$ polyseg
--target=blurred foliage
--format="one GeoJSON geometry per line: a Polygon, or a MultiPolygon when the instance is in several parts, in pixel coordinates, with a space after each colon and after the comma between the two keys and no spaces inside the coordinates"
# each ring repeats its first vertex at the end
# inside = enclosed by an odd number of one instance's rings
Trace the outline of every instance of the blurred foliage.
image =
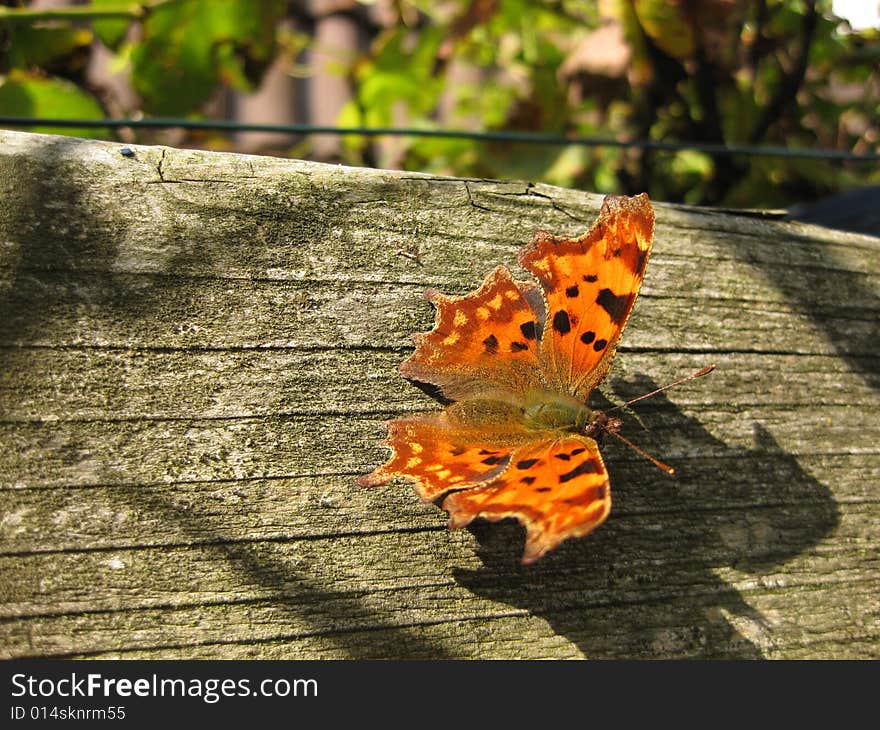
{"type": "MultiPolygon", "coordinates": [[[[856,152],[877,152],[880,141],[880,37],[876,30],[853,33],[831,13],[831,0],[601,0],[592,3],[581,0],[340,0],[335,6],[361,22],[372,39],[364,51],[338,69],[350,81],[351,97],[337,120],[341,126],[445,128],[525,131],[631,140],[823,148],[856,152]],[[383,22],[365,19],[375,5],[383,6],[383,22]]],[[[304,2],[225,0],[100,0],[45,10],[20,2],[0,1],[0,114],[71,118],[150,115],[198,117],[209,113],[221,89],[252,90],[269,64],[282,52],[294,59],[305,43],[284,30],[283,18],[308,16],[304,2]],[[91,80],[88,66],[99,48],[124,77],[135,101],[123,103],[91,80]]],[[[784,205],[859,184],[880,181],[877,165],[630,148],[537,145],[479,140],[404,137],[392,143],[350,134],[344,138],[343,155],[347,162],[470,176],[529,179],[606,192],[648,192],[657,199],[745,206],[784,205]]],[[[107,136],[103,130],[64,130],[82,136],[107,136]]],[[[137,139],[151,142],[151,130],[136,130],[137,139]]]]}
{"type": "Polygon", "coordinates": [[[131,77],[134,88],[142,98],[146,111],[161,115],[185,114],[201,106],[210,99],[217,85],[222,83],[237,89],[246,90],[250,88],[250,79],[257,79],[274,56],[275,28],[284,15],[286,3],[266,0],[256,3],[247,0],[190,0],[156,6],[144,18],[139,39],[132,46],[130,53],[131,77]]]}
{"type": "MultiPolygon", "coordinates": [[[[342,115],[347,126],[389,124],[391,110],[424,126],[530,131],[608,138],[746,145],[772,145],[876,153],[880,137],[880,39],[876,31],[851,34],[831,12],[830,1],[652,0],[614,0],[598,3],[515,0],[475,0],[451,5],[413,1],[423,20],[416,26],[400,23],[384,31],[351,71],[355,96],[342,115]]],[[[876,165],[709,154],[693,150],[669,151],[574,147],[566,148],[420,138],[411,140],[397,160],[376,159],[377,164],[395,163],[411,169],[485,177],[522,177],[606,192],[648,192],[657,199],[742,206],[782,205],[869,181],[880,182],[876,165]]],[[[352,136],[348,150],[352,162],[369,162],[373,144],[352,136]]]]}
{"type": "MultiPolygon", "coordinates": [[[[128,115],[197,116],[222,86],[246,91],[252,89],[277,52],[276,29],[288,10],[283,0],[159,0],[137,3],[114,0],[94,0],[86,5],[33,10],[24,3],[7,3],[0,11],[0,114],[49,116],[59,118],[101,118],[110,115],[108,95],[90,84],[87,74],[88,63],[98,43],[115,55],[115,66],[121,67],[138,98],[138,108],[120,110],[128,115]]],[[[106,136],[104,130],[56,129],[55,132],[88,136],[106,136]]]]}

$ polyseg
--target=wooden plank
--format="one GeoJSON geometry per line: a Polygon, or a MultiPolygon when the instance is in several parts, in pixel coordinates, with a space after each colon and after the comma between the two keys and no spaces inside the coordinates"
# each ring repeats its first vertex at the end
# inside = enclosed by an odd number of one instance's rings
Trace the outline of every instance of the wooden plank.
{"type": "MultiPolygon", "coordinates": [[[[384,452],[374,444],[383,432],[378,422],[385,413],[370,415],[302,415],[244,418],[96,421],[32,422],[0,424],[0,439],[10,447],[4,450],[2,465],[4,472],[14,474],[13,487],[156,483],[312,475],[356,474],[382,458],[384,452]],[[305,468],[302,458],[317,460],[320,453],[325,458],[305,468]]],[[[852,461],[871,463],[880,435],[880,425],[875,421],[860,424],[860,441],[852,442],[852,407],[827,405],[805,425],[797,408],[783,406],[769,415],[756,406],[743,405],[735,408],[701,409],[699,425],[679,412],[640,409],[641,420],[648,429],[627,431],[647,447],[661,452],[667,460],[682,461],[692,456],[712,455],[719,460],[733,455],[748,458],[756,440],[761,450],[783,450],[782,457],[855,451],[852,461]],[[810,431],[811,441],[804,445],[805,431],[810,431]]],[[[620,454],[619,447],[607,445],[608,453],[620,454]]],[[[637,457],[621,454],[619,459],[634,461],[637,457]]],[[[645,477],[652,483],[658,481],[651,473],[645,477]]]]}
{"type": "Polygon", "coordinates": [[[396,373],[414,332],[430,328],[432,309],[420,296],[425,287],[464,294],[498,263],[510,264],[536,228],[578,235],[597,213],[600,196],[527,183],[456,179],[166,148],[135,147],[136,158],[122,157],[114,144],[0,131],[0,656],[345,658],[349,657],[493,658],[680,657],[862,658],[880,655],[880,568],[877,561],[880,469],[880,240],[766,217],[747,217],[659,204],[655,253],[613,371],[597,400],[619,402],[714,361],[714,375],[648,401],[627,417],[626,434],[679,470],[674,481],[616,443],[605,445],[615,502],[611,520],[591,537],[567,543],[530,569],[518,565],[523,530],[505,523],[449,533],[442,512],[399,483],[368,491],[353,480],[383,459],[381,421],[400,413],[437,409],[436,403],[396,373]]]}
{"type": "MultiPolygon", "coordinates": [[[[688,621],[705,613],[693,628],[707,632],[727,614],[735,614],[764,645],[778,644],[783,657],[786,644],[815,639],[836,628],[825,621],[859,605],[872,586],[865,571],[840,571],[838,551],[819,548],[792,557],[761,552],[757,542],[745,543],[728,531],[716,547],[706,549],[716,525],[689,526],[638,516],[618,521],[614,529],[634,547],[625,568],[601,553],[614,547],[609,541],[579,552],[579,560],[554,560],[535,574],[518,568],[493,536],[488,536],[481,564],[436,533],[423,542],[404,535],[337,538],[327,542],[234,544],[67,555],[50,591],[67,602],[12,626],[19,633],[24,625],[38,627],[19,636],[40,637],[49,653],[69,651],[70,637],[92,635],[91,643],[98,651],[184,647],[194,622],[200,625],[200,644],[225,644],[306,639],[325,632],[336,637],[373,627],[406,635],[418,627],[530,615],[560,623],[580,609],[618,635],[614,617],[634,610],[643,634],[684,631],[688,621]],[[407,563],[407,583],[381,563],[357,564],[352,542],[368,542],[393,548],[407,563]],[[83,586],[85,577],[104,574],[107,590],[98,604],[83,586]],[[833,591],[837,597],[816,616],[809,614],[811,597],[833,591]],[[703,542],[702,570],[695,570],[695,561],[677,551],[703,542]],[[437,559],[465,563],[440,579],[431,564],[437,559]],[[716,563],[736,543],[739,566],[724,568],[716,563]],[[759,581],[749,574],[749,563],[766,566],[759,581]],[[139,578],[149,565],[149,585],[139,578]],[[666,532],[658,555],[658,536],[666,532]],[[365,573],[369,574],[369,589],[364,588],[365,573]],[[697,601],[697,606],[683,607],[687,601],[697,601]]],[[[839,535],[851,539],[866,530],[865,521],[877,518],[858,507],[845,509],[839,535]]],[[[869,639],[879,617],[875,613],[859,614],[847,642],[851,650],[856,638],[869,639]]],[[[33,558],[32,573],[41,575],[54,556],[33,558]]],[[[795,531],[806,511],[790,515],[790,525],[795,531]]],[[[592,648],[604,645],[588,632],[582,638],[592,648]]],[[[862,567],[875,569],[876,557],[862,567]]]]}

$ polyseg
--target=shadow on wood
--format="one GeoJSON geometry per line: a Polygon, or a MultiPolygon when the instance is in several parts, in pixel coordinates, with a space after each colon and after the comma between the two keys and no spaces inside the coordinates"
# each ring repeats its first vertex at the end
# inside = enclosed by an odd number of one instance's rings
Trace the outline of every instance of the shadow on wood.
{"type": "Polygon", "coordinates": [[[815,241],[804,231],[791,237],[784,249],[775,241],[755,233],[756,241],[732,239],[712,234],[719,246],[729,249],[739,260],[753,268],[757,276],[765,277],[791,304],[794,309],[807,315],[816,327],[823,332],[840,358],[844,359],[851,370],[860,373],[873,388],[880,388],[880,359],[877,348],[880,337],[880,296],[875,287],[876,272],[870,268],[872,246],[864,246],[865,257],[860,260],[860,245],[853,246],[843,258],[834,247],[815,241]]]}
{"type": "MultiPolygon", "coordinates": [[[[704,430],[696,419],[683,416],[661,393],[637,410],[645,431],[634,431],[632,418],[624,432],[656,455],[674,451],[679,438],[686,438],[701,452],[713,454],[710,459],[688,461],[671,480],[644,461],[637,461],[615,444],[604,445],[612,477],[613,517],[588,538],[569,541],[534,567],[517,564],[522,530],[512,524],[496,533],[491,525],[481,524],[472,528],[481,546],[482,569],[456,572],[456,579],[470,590],[546,618],[556,631],[576,642],[585,656],[595,658],[651,658],[660,653],[669,658],[759,658],[772,648],[772,623],[748,604],[737,588],[725,582],[716,569],[729,567],[758,581],[774,581],[773,573],[798,554],[822,541],[837,525],[838,515],[830,490],[802,471],[795,458],[781,450],[767,431],[755,423],[755,448],[747,450],[728,447],[704,430]],[[716,466],[720,459],[727,463],[722,471],[716,466]],[[627,552],[624,568],[619,554],[627,552]]],[[[622,402],[659,386],[646,377],[629,383],[615,382],[614,390],[622,402]]]]}

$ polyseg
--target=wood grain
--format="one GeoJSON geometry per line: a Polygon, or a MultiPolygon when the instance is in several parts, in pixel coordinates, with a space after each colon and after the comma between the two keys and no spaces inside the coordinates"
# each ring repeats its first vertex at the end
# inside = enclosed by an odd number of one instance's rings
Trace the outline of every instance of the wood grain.
{"type": "Polygon", "coordinates": [[[639,405],[623,432],[679,471],[673,480],[615,443],[604,445],[614,496],[612,516],[596,534],[567,543],[532,567],[519,566],[523,530],[507,522],[448,532],[442,511],[421,503],[405,483],[360,490],[353,480],[384,459],[382,421],[401,413],[436,409],[437,402],[396,374],[415,332],[428,330],[433,317],[423,289],[465,294],[498,262],[514,267],[517,251],[538,228],[570,236],[583,232],[598,212],[601,196],[528,183],[456,179],[268,158],[137,146],[130,159],[114,144],[0,130],[0,657],[257,658],[559,658],[637,657],[880,658],[880,351],[880,240],[757,215],[736,215],[658,203],[655,251],[616,362],[596,402],[620,401],[715,361],[716,373],[639,405]]]}

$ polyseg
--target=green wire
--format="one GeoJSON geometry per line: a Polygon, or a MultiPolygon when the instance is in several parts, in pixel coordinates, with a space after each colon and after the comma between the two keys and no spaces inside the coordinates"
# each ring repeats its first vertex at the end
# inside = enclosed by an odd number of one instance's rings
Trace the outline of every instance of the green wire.
{"type": "Polygon", "coordinates": [[[633,148],[667,151],[694,150],[713,155],[771,157],[867,162],[880,162],[880,153],[859,154],[825,149],[790,148],[777,146],[728,145],[713,143],[687,142],[666,142],[649,140],[572,136],[510,131],[474,131],[439,129],[339,127],[302,124],[259,124],[220,120],[193,120],[169,118],[122,119],[59,119],[0,116],[0,126],[21,127],[97,128],[114,129],[122,127],[137,128],[179,128],[197,130],[218,130],[232,132],[266,132],[310,135],[315,134],[374,136],[420,137],[512,142],[546,145],[633,148]]]}

